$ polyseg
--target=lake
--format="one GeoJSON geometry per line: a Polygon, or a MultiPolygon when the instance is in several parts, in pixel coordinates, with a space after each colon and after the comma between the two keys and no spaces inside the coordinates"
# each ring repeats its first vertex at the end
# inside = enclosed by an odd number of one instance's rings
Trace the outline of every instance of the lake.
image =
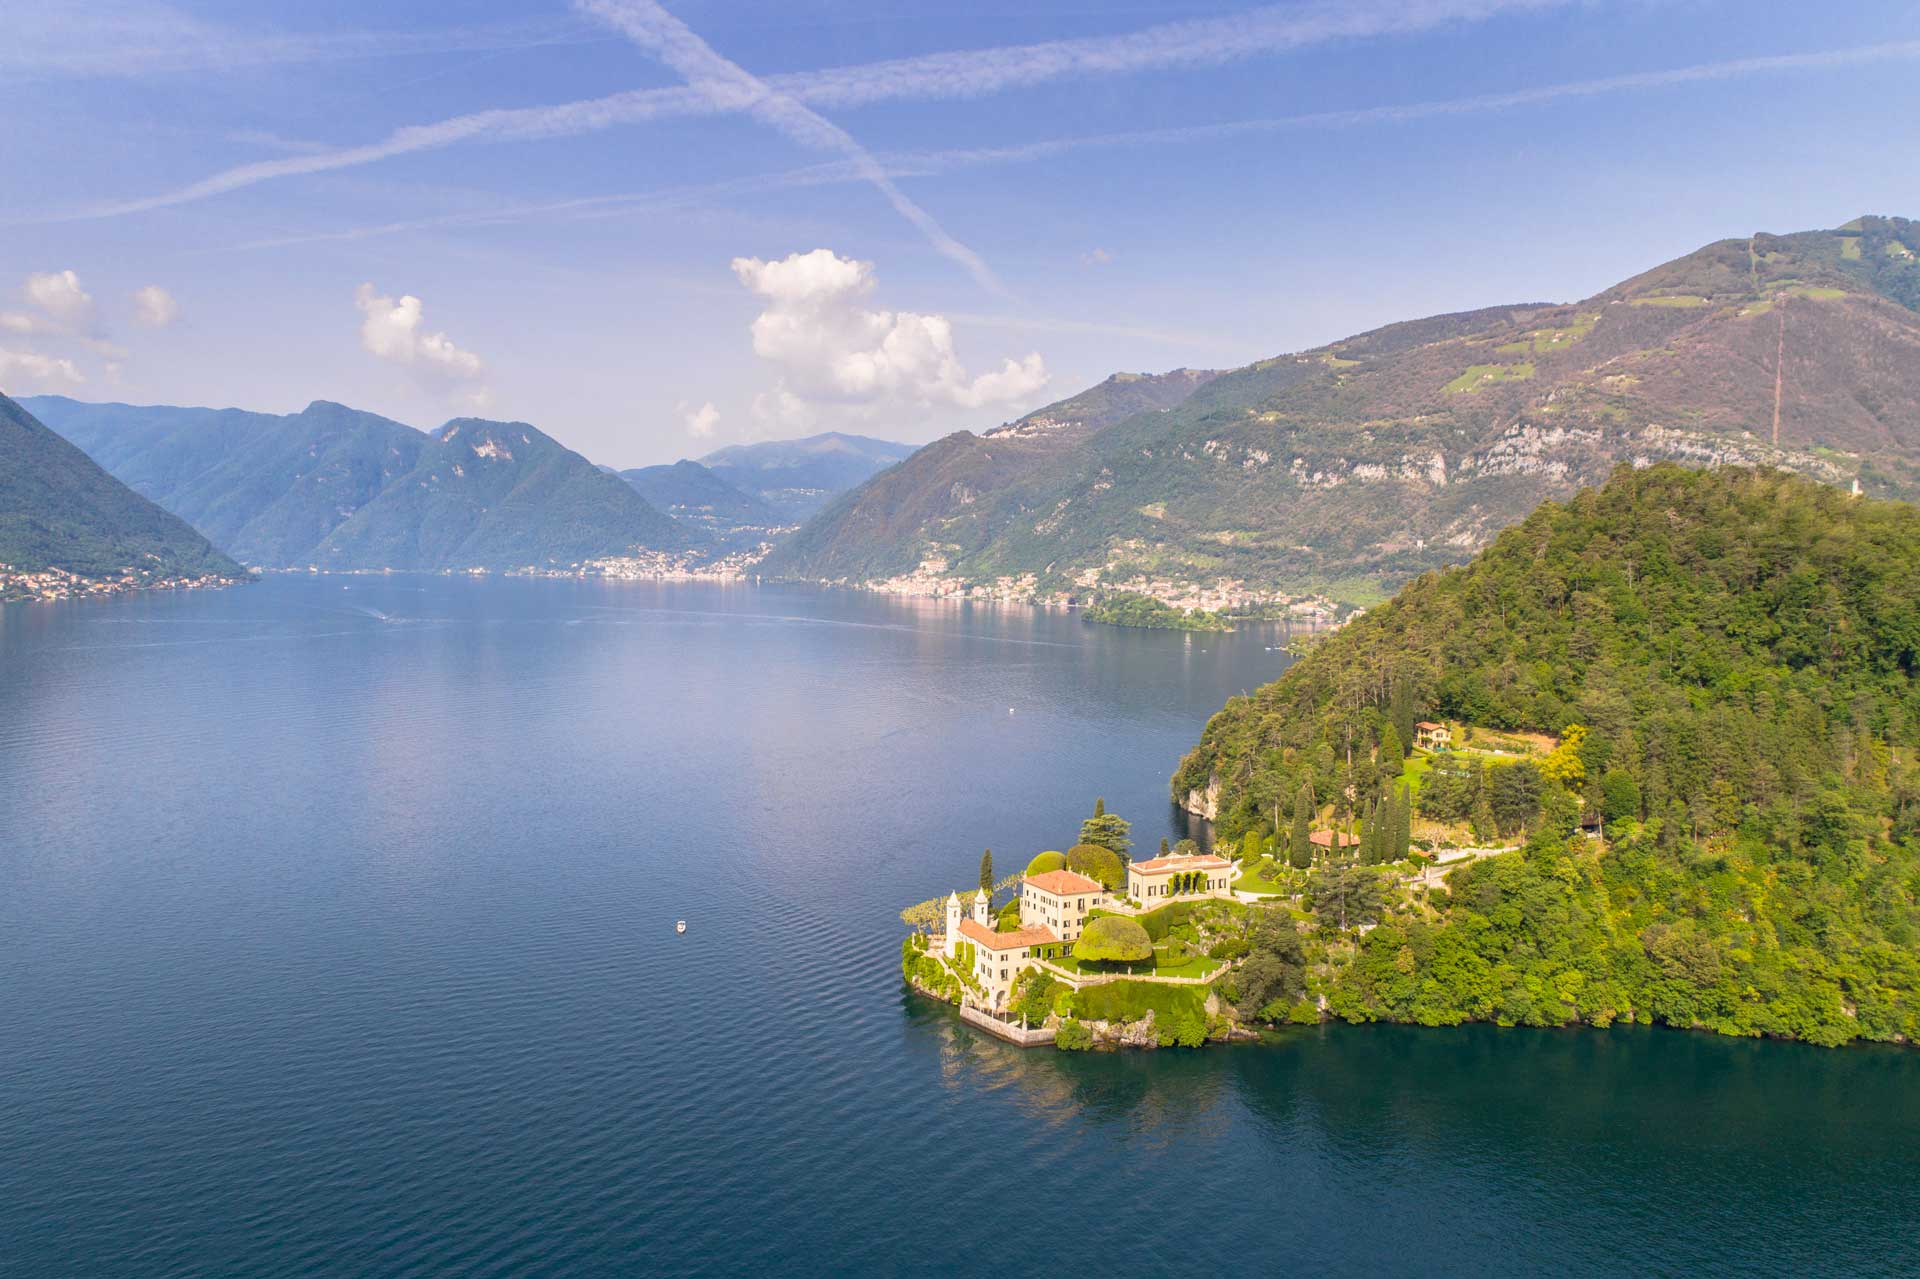
{"type": "Polygon", "coordinates": [[[1285,669],[1277,627],[1220,636],[1110,630],[1062,613],[752,586],[400,577],[276,577],[245,589],[0,608],[0,1273],[9,1276],[1073,1273],[1911,1274],[1920,1217],[1920,1052],[1748,1042],[1646,1029],[1559,1032],[1324,1026],[1241,1047],[1124,1055],[1022,1051],[975,1033],[899,981],[899,907],[972,882],[984,846],[1004,874],[1071,840],[1097,795],[1133,822],[1140,847],[1182,833],[1165,781],[1214,708],[1285,669]]]}

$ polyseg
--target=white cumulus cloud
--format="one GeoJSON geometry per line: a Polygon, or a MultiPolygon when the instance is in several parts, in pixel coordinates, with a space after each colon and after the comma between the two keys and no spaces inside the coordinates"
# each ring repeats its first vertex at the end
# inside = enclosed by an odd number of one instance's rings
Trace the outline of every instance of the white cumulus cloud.
{"type": "Polygon", "coordinates": [[[72,360],[30,352],[0,348],[0,391],[8,394],[50,390],[81,385],[85,379],[72,360]]]}
{"type": "Polygon", "coordinates": [[[730,264],[739,280],[765,302],[751,328],[755,353],[777,366],[782,376],[776,391],[755,400],[755,415],[770,423],[797,424],[808,401],[852,405],[907,404],[976,408],[1020,401],[1043,387],[1049,376],[1039,353],[1003,360],[999,369],[970,375],[957,355],[951,324],[944,316],[873,308],[867,303],[875,283],[873,265],[822,248],[774,261],[738,257],[730,264]]]}
{"type": "Polygon", "coordinates": [[[718,408],[709,400],[695,409],[690,409],[686,403],[682,403],[679,407],[682,413],[682,420],[690,436],[699,439],[712,437],[720,418],[718,408]]]}
{"type": "Polygon", "coordinates": [[[428,332],[424,329],[422,300],[414,295],[403,295],[397,299],[380,294],[372,283],[362,283],[355,292],[355,302],[363,317],[361,339],[364,349],[376,357],[436,378],[475,382],[486,377],[486,364],[477,354],[457,346],[444,332],[428,332]]]}
{"type": "Polygon", "coordinates": [[[94,300],[83,288],[77,275],[72,269],[54,272],[38,273],[27,276],[22,292],[28,302],[42,311],[63,331],[76,334],[92,333],[94,320],[94,300]]]}
{"type": "Polygon", "coordinates": [[[177,300],[165,289],[158,285],[148,285],[136,291],[132,296],[137,320],[146,326],[160,328],[168,326],[179,316],[179,306],[177,300]]]}

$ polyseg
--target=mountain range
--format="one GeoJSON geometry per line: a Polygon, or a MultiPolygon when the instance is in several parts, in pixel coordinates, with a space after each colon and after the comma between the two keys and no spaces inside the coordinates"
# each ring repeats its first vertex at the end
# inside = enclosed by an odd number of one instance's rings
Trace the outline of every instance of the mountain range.
{"type": "Polygon", "coordinates": [[[121,483],[71,443],[57,435],[16,402],[0,394],[0,566],[23,574],[55,569],[93,579],[128,578],[139,581],[205,577],[241,578],[245,571],[182,520],[121,483]]]}
{"type": "Polygon", "coordinates": [[[267,567],[438,569],[525,567],[650,551],[681,551],[702,540],[700,533],[667,517],[629,486],[527,424],[458,419],[431,433],[323,400],[285,416],[235,410],[83,403],[49,395],[25,401],[47,423],[129,484],[249,563],[267,567]]]}
{"type": "Polygon", "coordinates": [[[1722,240],[1578,302],[1507,305],[1401,323],[1227,372],[1117,378],[991,432],[949,434],[843,496],[762,562],[768,575],[864,583],[908,575],[1053,592],[1210,583],[1246,593],[1318,591],[1365,604],[1425,569],[1463,560],[1544,500],[1602,480],[1617,462],[1766,463],[1885,496],[1920,497],[1920,225],[1900,218],[1863,217],[1834,230],[1722,240]]]}
{"type": "Polygon", "coordinates": [[[730,446],[697,459],[701,464],[735,488],[760,498],[787,524],[797,525],[815,514],[839,494],[861,484],[915,452],[918,447],[835,431],[804,438],[730,446]]]}
{"type": "Polygon", "coordinates": [[[626,482],[662,512],[705,533],[717,543],[729,545],[752,545],[790,530],[792,522],[783,520],[765,499],[734,486],[702,463],[685,459],[677,462],[616,472],[626,482]]]}

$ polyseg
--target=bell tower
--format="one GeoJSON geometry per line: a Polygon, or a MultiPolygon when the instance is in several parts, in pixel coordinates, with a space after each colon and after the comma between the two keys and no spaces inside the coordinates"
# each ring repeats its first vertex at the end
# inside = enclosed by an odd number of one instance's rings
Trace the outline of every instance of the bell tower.
{"type": "Polygon", "coordinates": [[[955,957],[959,941],[959,926],[962,916],[962,905],[956,891],[950,893],[946,906],[946,926],[944,938],[944,953],[947,958],[955,957]]]}

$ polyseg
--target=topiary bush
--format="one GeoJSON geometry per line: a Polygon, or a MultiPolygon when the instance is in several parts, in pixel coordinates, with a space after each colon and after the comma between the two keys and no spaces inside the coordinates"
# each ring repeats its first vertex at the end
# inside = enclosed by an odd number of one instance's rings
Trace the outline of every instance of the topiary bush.
{"type": "Polygon", "coordinates": [[[1074,945],[1073,954],[1076,959],[1085,962],[1136,962],[1152,960],[1152,942],[1145,928],[1133,919],[1121,916],[1105,916],[1091,921],[1074,945]]]}
{"type": "Polygon", "coordinates": [[[1124,890],[1126,883],[1126,864],[1119,854],[1103,846],[1083,843],[1071,847],[1065,855],[1066,868],[1096,879],[1109,890],[1124,890]]]}
{"type": "Polygon", "coordinates": [[[1068,862],[1066,854],[1056,850],[1049,850],[1036,855],[1028,865],[1024,874],[1031,876],[1068,868],[1068,862]]]}

